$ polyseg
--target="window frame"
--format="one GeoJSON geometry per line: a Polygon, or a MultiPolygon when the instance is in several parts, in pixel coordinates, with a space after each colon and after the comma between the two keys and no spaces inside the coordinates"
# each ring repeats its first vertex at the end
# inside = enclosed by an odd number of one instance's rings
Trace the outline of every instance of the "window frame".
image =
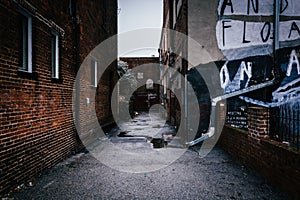
{"type": "Polygon", "coordinates": [[[146,88],[147,90],[151,90],[154,89],[154,81],[151,79],[147,79],[146,82],[146,88]]]}
{"type": "Polygon", "coordinates": [[[51,34],[51,77],[54,79],[59,79],[60,75],[59,68],[60,70],[59,53],[59,36],[58,32],[54,31],[52,31],[51,34]]]}
{"type": "Polygon", "coordinates": [[[137,72],[137,79],[144,79],[144,73],[142,72],[137,72]]]}
{"type": "Polygon", "coordinates": [[[20,61],[19,65],[18,70],[21,71],[29,73],[32,73],[32,16],[27,12],[23,10],[20,11],[21,17],[21,30],[22,32],[20,34],[21,39],[20,44],[20,53],[19,51],[20,57],[20,61]],[[26,42],[25,46],[27,46],[24,49],[24,42],[26,42]],[[26,24],[24,24],[25,22],[26,19],[26,24]],[[24,60],[26,60],[25,62],[24,64],[24,60]],[[25,55],[26,53],[26,57],[25,55]]]}
{"type": "Polygon", "coordinates": [[[98,69],[97,71],[98,66],[98,62],[97,60],[92,58],[91,61],[91,79],[90,83],[92,87],[96,87],[98,86],[97,77],[98,69]]]}

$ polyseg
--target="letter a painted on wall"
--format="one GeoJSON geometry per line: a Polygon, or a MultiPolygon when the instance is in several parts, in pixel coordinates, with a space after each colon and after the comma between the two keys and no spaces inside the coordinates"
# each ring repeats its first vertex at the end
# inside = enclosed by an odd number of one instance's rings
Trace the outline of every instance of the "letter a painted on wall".
{"type": "Polygon", "coordinates": [[[299,76],[300,74],[300,69],[298,57],[297,58],[296,51],[294,50],[292,50],[290,57],[289,63],[286,74],[288,76],[292,75],[291,74],[292,68],[295,63],[297,68],[298,74],[299,76]]]}

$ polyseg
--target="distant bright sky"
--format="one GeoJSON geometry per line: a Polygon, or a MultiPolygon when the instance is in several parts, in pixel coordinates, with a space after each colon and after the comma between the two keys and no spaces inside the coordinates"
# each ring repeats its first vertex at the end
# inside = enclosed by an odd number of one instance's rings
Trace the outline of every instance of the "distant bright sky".
{"type": "MultiPolygon", "coordinates": [[[[163,0],[118,0],[118,6],[119,10],[118,19],[118,33],[121,34],[130,31],[138,29],[149,28],[162,28],[162,20],[163,0]]],[[[122,57],[139,56],[146,56],[148,57],[153,55],[158,56],[157,50],[159,46],[160,39],[160,35],[158,32],[152,37],[144,37],[147,39],[153,44],[158,47],[154,50],[146,49],[142,50],[138,50],[134,52],[128,54],[122,55],[118,55],[122,57]]],[[[119,48],[125,45],[126,41],[122,41],[122,39],[119,39],[119,48]]]]}

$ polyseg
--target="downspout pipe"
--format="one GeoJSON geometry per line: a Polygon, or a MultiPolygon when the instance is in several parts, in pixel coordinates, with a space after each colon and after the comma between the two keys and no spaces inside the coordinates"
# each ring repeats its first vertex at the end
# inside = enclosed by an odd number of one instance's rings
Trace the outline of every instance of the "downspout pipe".
{"type": "Polygon", "coordinates": [[[279,38],[280,14],[280,0],[274,0],[274,14],[275,12],[274,21],[274,37],[273,42],[274,40],[273,51],[273,56],[275,66],[274,71],[275,78],[278,82],[281,78],[282,74],[281,69],[277,61],[277,51],[280,47],[279,38]]]}
{"type": "MultiPolygon", "coordinates": [[[[80,34],[79,19],[78,0],[70,0],[69,3],[69,10],[72,23],[73,39],[73,62],[75,75],[74,79],[76,76],[79,70],[80,66],[80,59],[79,55],[80,45],[80,34]]],[[[80,80],[78,79],[75,83],[75,93],[76,91],[75,98],[75,123],[79,125],[80,119],[80,107],[79,109],[80,103],[80,80]]],[[[75,131],[75,136],[77,144],[76,151],[80,151],[81,149],[81,140],[78,134],[79,134],[80,130],[76,130],[78,131],[75,131]]],[[[81,127],[77,126],[77,129],[81,127]]]]}
{"type": "Polygon", "coordinates": [[[211,137],[215,134],[215,129],[216,107],[218,103],[219,102],[226,99],[244,94],[250,92],[267,87],[272,85],[275,83],[275,79],[272,80],[267,82],[252,86],[248,87],[244,89],[227,94],[216,97],[212,99],[211,103],[212,105],[210,117],[210,123],[209,128],[207,133],[202,134],[202,136],[201,137],[189,142],[186,142],[187,147],[188,146],[192,146],[197,144],[211,137]]]}

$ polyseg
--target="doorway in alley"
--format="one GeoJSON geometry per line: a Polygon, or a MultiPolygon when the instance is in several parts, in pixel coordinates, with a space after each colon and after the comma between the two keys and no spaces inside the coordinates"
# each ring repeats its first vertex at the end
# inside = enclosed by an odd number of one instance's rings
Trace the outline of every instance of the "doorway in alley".
{"type": "Polygon", "coordinates": [[[139,112],[144,111],[148,111],[153,105],[158,104],[159,104],[159,100],[158,93],[157,93],[153,91],[138,91],[134,93],[134,98],[133,103],[132,101],[134,111],[139,112]]]}

